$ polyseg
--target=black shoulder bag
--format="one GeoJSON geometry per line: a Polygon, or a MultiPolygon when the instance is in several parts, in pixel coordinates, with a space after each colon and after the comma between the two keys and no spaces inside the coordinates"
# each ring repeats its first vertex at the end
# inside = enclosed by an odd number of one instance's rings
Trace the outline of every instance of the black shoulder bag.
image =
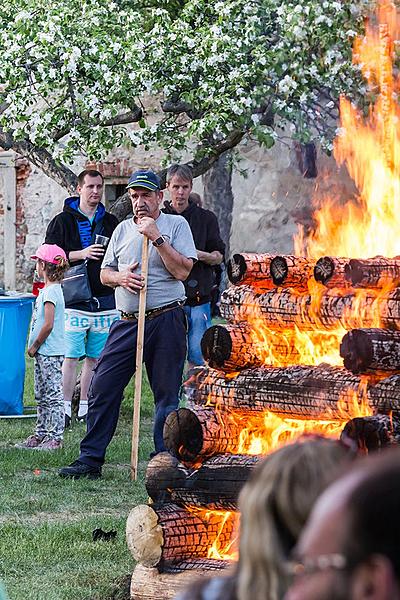
{"type": "MultiPolygon", "coordinates": [[[[83,263],[73,266],[67,270],[61,283],[66,307],[77,304],[88,302],[92,299],[92,292],[89,280],[87,268],[88,258],[83,263]]],[[[91,244],[93,244],[96,234],[99,234],[103,227],[103,218],[97,224],[92,234],[91,244]]]]}

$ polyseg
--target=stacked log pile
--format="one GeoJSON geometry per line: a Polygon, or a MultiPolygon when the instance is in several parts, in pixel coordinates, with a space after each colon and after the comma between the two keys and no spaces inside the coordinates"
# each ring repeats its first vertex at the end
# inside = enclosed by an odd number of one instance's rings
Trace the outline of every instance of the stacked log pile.
{"type": "Polygon", "coordinates": [[[220,309],[226,323],[211,327],[202,337],[202,351],[208,366],[196,369],[184,385],[188,405],[171,413],[167,418],[164,430],[164,442],[168,452],[153,457],[148,466],[145,483],[151,504],[136,507],[130,513],[127,525],[127,541],[133,556],[139,563],[132,578],[131,598],[172,598],[189,572],[201,573],[222,568],[230,563],[219,555],[229,553],[237,524],[237,503],[240,490],[261,457],[243,445],[243,432],[267,416],[311,423],[315,421],[332,422],[364,452],[396,444],[400,437],[400,290],[396,286],[400,281],[400,259],[377,258],[358,260],[327,256],[315,261],[300,257],[245,253],[234,255],[228,265],[228,275],[233,285],[222,294],[220,309]],[[295,346],[291,334],[296,328],[312,336],[340,329],[345,332],[338,350],[345,366],[309,365],[295,346]],[[362,402],[370,407],[370,416],[359,418],[353,408],[362,402]],[[263,326],[268,330],[268,336],[261,335],[263,326]]]}

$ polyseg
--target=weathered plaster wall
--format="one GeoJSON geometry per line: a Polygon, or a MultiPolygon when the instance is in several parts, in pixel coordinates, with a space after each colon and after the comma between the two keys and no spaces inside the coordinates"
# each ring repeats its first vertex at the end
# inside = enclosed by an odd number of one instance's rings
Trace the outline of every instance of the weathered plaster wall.
{"type": "MultiPolygon", "coordinates": [[[[310,223],[311,201],[317,190],[319,197],[327,193],[346,199],[354,193],[353,185],[344,169],[338,169],[334,159],[318,153],[319,176],[315,179],[305,180],[299,171],[294,149],[279,143],[269,151],[262,150],[255,144],[242,145],[240,169],[247,172],[246,178],[237,169],[233,174],[232,185],[234,196],[234,204],[231,241],[231,252],[246,251],[290,253],[293,249],[293,239],[297,222],[310,223]]],[[[62,208],[66,192],[57,184],[21,158],[17,164],[17,289],[29,289],[34,266],[30,256],[42,242],[48,222],[62,208]]],[[[125,149],[119,149],[112,158],[98,165],[107,179],[112,183],[123,181],[134,169],[145,167],[159,169],[161,156],[157,154],[140,154],[130,157],[125,149]]],[[[83,160],[77,160],[73,171],[78,172],[84,167],[83,160]]],[[[202,194],[201,177],[195,181],[194,189],[202,194]]],[[[2,244],[2,224],[1,219],[2,201],[0,188],[0,244],[2,244]]],[[[3,269],[3,256],[1,252],[0,257],[0,286],[3,269]]]]}

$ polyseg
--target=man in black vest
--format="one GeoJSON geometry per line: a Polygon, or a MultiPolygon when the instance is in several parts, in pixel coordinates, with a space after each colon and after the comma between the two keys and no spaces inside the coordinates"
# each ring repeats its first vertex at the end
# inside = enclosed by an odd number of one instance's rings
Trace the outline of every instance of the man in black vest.
{"type": "Polygon", "coordinates": [[[225,245],[221,238],[217,219],[214,213],[201,207],[190,199],[193,178],[191,169],[185,165],[174,164],[170,166],[167,172],[167,189],[170,195],[170,202],[164,202],[163,212],[171,214],[178,214],[184,217],[189,224],[194,240],[197,252],[197,260],[188,278],[184,283],[187,300],[184,307],[188,321],[188,362],[190,367],[204,364],[200,345],[201,339],[206,329],[211,326],[211,301],[212,293],[215,283],[215,266],[221,264],[223,260],[225,245]]]}
{"type": "Polygon", "coordinates": [[[63,365],[63,389],[67,427],[71,418],[71,402],[76,383],[78,359],[85,356],[82,368],[80,402],[78,419],[85,420],[87,409],[87,395],[94,366],[105,344],[111,324],[120,317],[115,308],[114,290],[100,283],[100,266],[106,248],[102,245],[94,243],[95,235],[99,234],[109,238],[118,224],[117,218],[106,211],[101,201],[104,185],[103,177],[100,172],[93,170],[85,170],[79,174],[77,190],[79,197],[70,197],[65,200],[63,211],[55,216],[48,225],[45,242],[49,244],[56,244],[63,248],[72,266],[87,261],[88,275],[93,297],[90,301],[67,306],[65,327],[66,343],[65,359],[63,365]]]}

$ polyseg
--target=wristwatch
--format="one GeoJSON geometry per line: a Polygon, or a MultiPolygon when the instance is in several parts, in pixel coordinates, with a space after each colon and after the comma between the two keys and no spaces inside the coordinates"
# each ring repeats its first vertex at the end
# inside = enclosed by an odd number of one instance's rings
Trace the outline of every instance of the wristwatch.
{"type": "Polygon", "coordinates": [[[153,246],[158,247],[159,247],[165,243],[165,239],[161,234],[161,236],[156,239],[156,240],[152,242],[153,246]]]}

